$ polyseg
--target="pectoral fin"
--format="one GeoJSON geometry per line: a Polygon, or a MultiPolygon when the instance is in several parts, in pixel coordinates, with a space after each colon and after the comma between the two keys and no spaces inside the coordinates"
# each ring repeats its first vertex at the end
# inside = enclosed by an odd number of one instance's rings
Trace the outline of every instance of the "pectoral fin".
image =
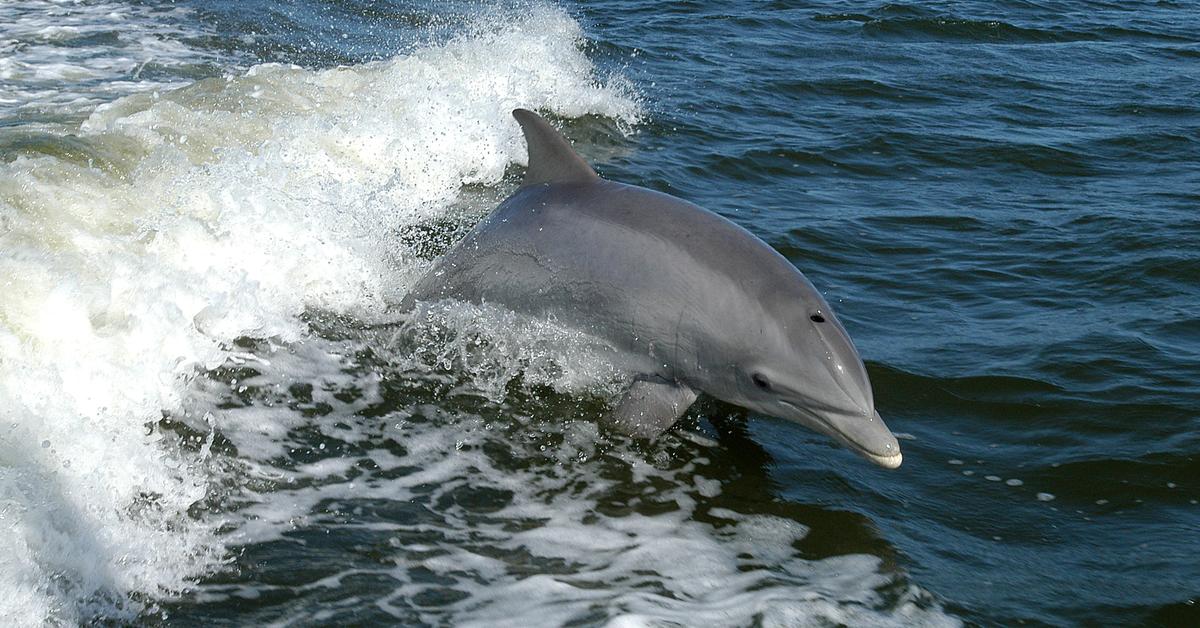
{"type": "Polygon", "coordinates": [[[668,429],[682,416],[697,397],[697,393],[691,389],[678,383],[659,380],[639,379],[634,382],[607,418],[609,424],[615,429],[632,436],[651,439],[656,437],[668,429]]]}

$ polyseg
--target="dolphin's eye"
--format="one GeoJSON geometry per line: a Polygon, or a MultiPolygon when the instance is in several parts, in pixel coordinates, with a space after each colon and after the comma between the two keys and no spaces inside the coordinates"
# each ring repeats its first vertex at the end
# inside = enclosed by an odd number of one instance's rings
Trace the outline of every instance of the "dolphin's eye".
{"type": "Polygon", "coordinates": [[[826,320],[824,316],[819,313],[815,313],[810,316],[810,320],[816,323],[824,323],[826,320]]]}
{"type": "Polygon", "coordinates": [[[752,380],[756,386],[760,389],[765,391],[772,389],[769,381],[764,375],[756,373],[752,376],[752,380]]]}

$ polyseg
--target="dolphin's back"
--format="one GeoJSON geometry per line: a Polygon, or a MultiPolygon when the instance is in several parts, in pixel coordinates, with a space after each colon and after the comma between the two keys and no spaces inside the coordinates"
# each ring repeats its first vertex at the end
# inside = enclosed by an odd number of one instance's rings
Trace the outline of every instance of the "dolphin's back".
{"type": "MultiPolygon", "coordinates": [[[[636,352],[655,351],[644,339],[694,336],[692,332],[726,325],[753,313],[746,310],[786,301],[796,303],[800,292],[817,293],[787,260],[748,232],[725,219],[691,203],[639,187],[596,179],[588,182],[526,185],[510,197],[439,261],[411,293],[418,300],[452,299],[499,304],[513,310],[536,316],[549,315],[636,352]]],[[[658,348],[677,352],[680,347],[658,348]]]]}

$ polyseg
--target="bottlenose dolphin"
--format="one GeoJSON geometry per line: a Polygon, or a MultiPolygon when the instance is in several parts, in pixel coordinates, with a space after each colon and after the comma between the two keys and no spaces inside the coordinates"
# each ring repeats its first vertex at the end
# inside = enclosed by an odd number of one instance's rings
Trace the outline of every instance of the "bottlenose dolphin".
{"type": "Polygon", "coordinates": [[[416,301],[453,300],[495,304],[529,315],[547,316],[604,340],[619,350],[619,366],[634,374],[631,386],[608,416],[613,426],[632,435],[651,439],[671,427],[701,392],[736,405],[799,423],[835,439],[881,466],[894,469],[903,461],[898,443],[875,410],[872,389],[862,361],[842,325],[814,286],[783,256],[735,223],[672,195],[601,179],[563,136],[537,114],[519,108],[512,113],[523,130],[528,147],[528,166],[522,185],[437,262],[405,298],[404,310],[416,301]]]}

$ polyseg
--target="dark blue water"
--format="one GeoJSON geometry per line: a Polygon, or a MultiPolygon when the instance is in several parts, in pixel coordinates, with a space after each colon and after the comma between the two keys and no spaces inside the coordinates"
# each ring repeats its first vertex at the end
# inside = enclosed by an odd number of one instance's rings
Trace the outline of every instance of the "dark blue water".
{"type": "Polygon", "coordinates": [[[684,196],[736,220],[782,251],[833,299],[868,363],[882,412],[894,429],[913,434],[902,471],[887,475],[795,447],[785,429],[761,434],[782,496],[865,514],[900,554],[915,579],[982,623],[1191,623],[1197,620],[1199,511],[1200,283],[1200,11],[1187,3],[1017,2],[941,2],[916,4],[772,2],[753,5],[589,3],[583,11],[600,49],[616,57],[638,53],[627,71],[646,92],[654,119],[637,138],[638,152],[606,166],[605,174],[684,196]],[[1021,479],[1019,488],[984,480],[986,475],[1021,479]]]}
{"type": "MultiPolygon", "coordinates": [[[[664,622],[745,625],[928,623],[955,618],[981,625],[1200,625],[1200,182],[1200,8],[1190,2],[649,2],[614,0],[556,5],[583,28],[581,45],[599,84],[625,80],[643,112],[636,122],[600,112],[552,116],[604,177],[672,193],[729,217],[781,251],[825,293],[866,360],[880,413],[902,438],[905,465],[893,473],[876,468],[802,428],[702,399],[683,426],[716,441],[712,446],[683,439],[647,449],[616,439],[593,452],[572,439],[605,410],[602,400],[516,373],[501,378],[500,394],[461,394],[461,371],[484,368],[538,370],[541,348],[507,362],[462,356],[422,371],[404,357],[437,351],[438,335],[384,346],[363,340],[372,317],[309,307],[303,319],[312,342],[349,347],[328,372],[240,367],[206,371],[222,409],[278,407],[292,413],[271,436],[291,449],[280,456],[239,452],[235,426],[214,432],[220,479],[186,516],[214,522],[293,489],[280,484],[235,481],[243,468],[276,467],[302,478],[287,532],[224,538],[247,522],[216,529],[225,561],[165,593],[115,588],[141,605],[132,618],[144,623],[489,623],[481,608],[502,609],[569,581],[577,591],[627,591],[631,597],[598,597],[583,610],[509,620],[598,626],[622,616],[636,625],[666,625],[632,600],[660,596],[664,622]],[[684,513],[661,538],[637,527],[637,544],[664,547],[673,537],[715,539],[714,548],[779,542],[790,559],[757,556],[741,570],[765,577],[725,598],[729,615],[712,615],[715,603],[654,565],[633,565],[585,548],[596,519],[632,522],[675,511],[684,513]],[[574,507],[582,508],[579,557],[552,559],[508,541],[574,507]],[[867,599],[840,588],[836,567],[799,576],[787,559],[818,566],[860,555],[874,558],[867,599]],[[410,421],[423,440],[477,454],[451,475],[405,484],[439,459],[405,437],[410,421]],[[792,542],[729,530],[729,511],[805,528],[792,542]],[[461,549],[508,566],[441,571],[425,562],[461,549]],[[839,611],[771,615],[772,604],[825,599],[839,611]],[[590,451],[563,462],[550,448],[590,451]],[[390,499],[385,490],[394,479],[409,492],[390,499]],[[355,481],[382,491],[355,498],[355,481]],[[638,459],[663,472],[640,476],[638,459]],[[533,494],[493,476],[509,474],[533,494]]],[[[197,30],[173,36],[212,57],[193,65],[149,64],[164,82],[243,73],[258,62],[296,64],[306,71],[387,61],[480,30],[476,3],[298,2],[188,2],[181,20],[197,30]]],[[[521,166],[509,165],[505,179],[464,183],[445,216],[383,233],[397,247],[433,256],[515,186],[521,166]]],[[[80,160],[42,136],[0,145],[11,157],[36,152],[80,160]]],[[[9,120],[78,120],[88,113],[33,113],[27,108],[9,120]]],[[[237,350],[265,357],[268,340],[244,333],[237,350]]],[[[507,5],[504,19],[545,5],[507,5]]],[[[159,424],[155,429],[189,439],[193,432],[159,424]]],[[[104,621],[112,606],[80,616],[104,621]]],[[[529,347],[559,341],[528,335],[529,347]]],[[[322,197],[299,183],[294,194],[322,197]]],[[[432,101],[449,110],[472,104],[432,101]]]]}

